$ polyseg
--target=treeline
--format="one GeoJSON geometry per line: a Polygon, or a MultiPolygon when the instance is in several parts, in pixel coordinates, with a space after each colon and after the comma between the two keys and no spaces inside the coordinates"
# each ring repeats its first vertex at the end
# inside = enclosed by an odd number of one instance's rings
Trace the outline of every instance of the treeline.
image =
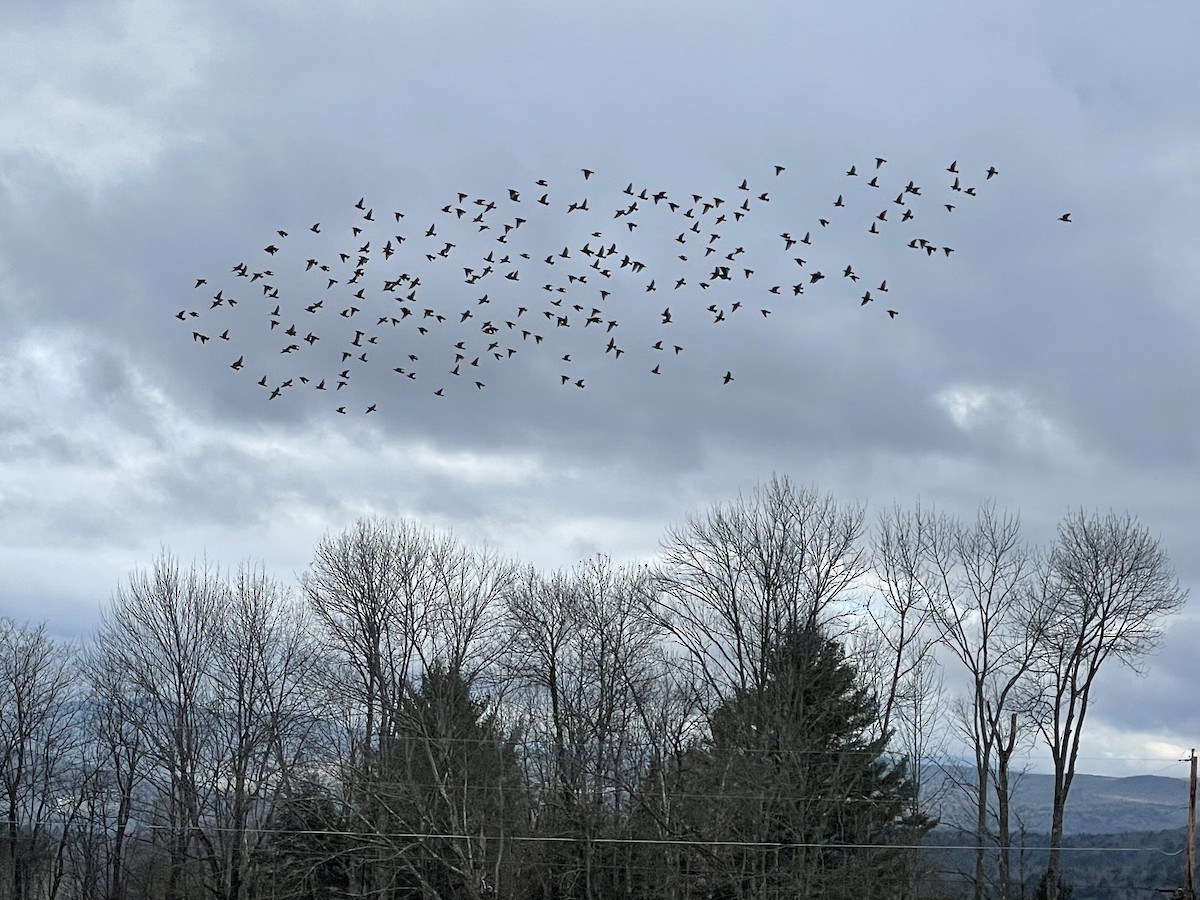
{"type": "MultiPolygon", "coordinates": [[[[1065,836],[1062,875],[1070,890],[1070,900],[1143,900],[1149,896],[1171,898],[1176,887],[1176,898],[1187,898],[1182,888],[1183,856],[1180,851],[1186,841],[1186,827],[1172,830],[1096,834],[1078,833],[1065,836]]],[[[1045,833],[1022,832],[1015,843],[1014,862],[1018,882],[1025,885],[1025,896],[1034,897],[1040,879],[1046,870],[1049,835],[1045,833]]],[[[959,837],[952,832],[940,829],[928,835],[924,853],[926,864],[939,873],[969,872],[971,851],[958,849],[959,837]]]]}
{"type": "MultiPolygon", "coordinates": [[[[1026,741],[1045,740],[1055,760],[1057,841],[1094,674],[1108,657],[1137,662],[1184,599],[1163,549],[1130,517],[1071,514],[1050,548],[1023,545],[1016,518],[985,505],[971,524],[921,509],[887,511],[868,535],[865,509],[775,477],[748,495],[696,515],[666,534],[654,565],[619,567],[600,557],[548,575],[410,523],[370,519],[320,541],[296,591],[249,567],[183,566],[167,554],[117,588],[92,638],[80,647],[53,640],[41,626],[0,619],[0,900],[443,898],[904,898],[961,896],[1023,897],[1026,887],[1011,864],[1006,791],[1013,757],[1026,741]],[[938,799],[922,792],[922,771],[952,731],[974,746],[977,767],[973,863],[952,879],[937,878],[918,848],[935,819],[938,799]],[[940,685],[946,665],[966,673],[967,693],[949,698],[940,685]]],[[[1054,897],[1062,881],[1052,850],[1041,892],[1054,897]]]]}

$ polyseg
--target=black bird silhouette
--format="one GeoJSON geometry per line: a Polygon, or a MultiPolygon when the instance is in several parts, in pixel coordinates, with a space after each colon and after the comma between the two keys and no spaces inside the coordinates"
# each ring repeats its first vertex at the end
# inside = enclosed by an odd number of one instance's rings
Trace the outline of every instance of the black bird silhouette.
{"type": "MultiPolygon", "coordinates": [[[[772,202],[768,192],[751,192],[749,182],[754,174],[748,176],[730,181],[748,196],[726,207],[720,191],[688,192],[691,202],[643,187],[634,179],[612,191],[622,198],[610,207],[599,194],[552,206],[545,192],[534,208],[533,228],[521,228],[527,219],[508,215],[495,201],[458,192],[435,206],[446,215],[423,232],[417,228],[405,235],[402,213],[394,212],[395,225],[374,222],[373,210],[360,197],[350,232],[359,239],[349,246],[304,244],[312,239],[307,232],[292,240],[284,229],[275,230],[278,241],[263,247],[281,273],[251,272],[244,262],[229,270],[237,277],[262,282],[265,296],[275,301],[272,314],[265,321],[243,311],[261,307],[218,293],[207,312],[181,309],[173,314],[181,321],[208,315],[211,321],[196,321],[193,342],[205,344],[210,334],[229,341],[235,332],[240,340],[250,338],[237,369],[261,360],[264,351],[293,364],[292,376],[323,391],[331,383],[354,398],[344,409],[378,409],[378,397],[362,396],[371,380],[352,379],[349,368],[334,380],[332,369],[320,370],[323,357],[314,350],[322,335],[335,346],[325,364],[336,362],[340,353],[352,367],[367,363],[367,353],[348,353],[374,347],[390,356],[411,350],[413,341],[422,341],[423,352],[407,354],[410,361],[394,372],[413,380],[425,369],[446,371],[467,364],[478,370],[477,390],[492,383],[483,370],[504,360],[524,359],[514,347],[504,347],[505,331],[520,331],[522,343],[531,352],[542,346],[556,348],[556,356],[582,363],[590,340],[622,327],[623,332],[671,324],[673,329],[689,330],[700,323],[690,315],[704,305],[719,324],[744,306],[759,309],[761,319],[772,318],[790,328],[789,316],[802,315],[802,306],[770,309],[738,294],[733,282],[734,264],[743,274],[746,289],[754,279],[767,279],[759,291],[779,295],[784,284],[777,271],[790,257],[796,265],[811,267],[808,280],[792,285],[794,296],[824,279],[823,268],[844,266],[843,277],[857,282],[859,275],[806,232],[800,240],[778,225],[795,227],[793,205],[772,202]],[[556,327],[546,336],[515,324],[527,311],[529,294],[520,292],[519,259],[529,266],[551,265],[539,282],[551,296],[543,312],[556,327]],[[655,291],[660,277],[679,291],[690,284],[698,291],[677,294],[678,302],[659,313],[659,321],[634,299],[642,293],[655,291]],[[582,245],[569,236],[565,246],[545,247],[544,235],[576,232],[561,227],[561,217],[568,213],[578,217],[591,237],[582,245]],[[338,317],[327,316],[322,300],[312,300],[304,272],[319,270],[320,289],[337,298],[338,317]],[[775,221],[784,254],[773,240],[756,248],[750,235],[765,233],[758,226],[747,232],[742,223],[764,219],[763,226],[775,221]],[[469,288],[474,310],[486,305],[494,318],[483,322],[471,315],[454,284],[459,278],[469,288]],[[323,321],[301,338],[296,325],[282,326],[283,321],[296,320],[296,307],[323,321]],[[295,343],[254,346],[255,333],[268,334],[279,325],[295,343]],[[663,233],[686,246],[678,256],[655,252],[653,242],[663,233]],[[604,220],[623,219],[627,232],[604,243],[604,220]],[[789,256],[798,242],[812,248],[806,260],[789,256]],[[362,320],[348,321],[359,312],[376,326],[352,328],[362,320]],[[696,242],[705,252],[690,252],[692,234],[709,236],[696,242]],[[490,337],[483,352],[476,344],[475,331],[490,337]],[[421,246],[419,237],[433,238],[442,233],[436,246],[421,246]],[[452,251],[461,265],[440,267],[452,251]],[[704,261],[713,254],[723,258],[717,266],[704,261]],[[704,304],[692,304],[693,297],[705,296],[704,304]],[[382,230],[393,227],[401,233],[382,230]]],[[[833,205],[854,224],[864,220],[880,246],[900,238],[883,210],[873,214],[860,208],[853,195],[839,195],[833,205]]],[[[908,184],[895,199],[903,210],[903,222],[928,208],[914,179],[904,179],[908,184]]],[[[662,352],[664,341],[637,340],[628,353],[662,352]]],[[[512,203],[523,203],[520,188],[499,186],[498,194],[512,203]]],[[[628,351],[616,346],[609,335],[600,345],[613,360],[628,351]]],[[[909,244],[933,257],[938,247],[919,237],[909,244]]],[[[454,389],[446,382],[429,385],[435,396],[448,396],[454,389]]],[[[662,375],[660,364],[653,363],[639,371],[662,375]]],[[[324,232],[319,221],[306,230],[314,236],[324,232]]],[[[836,231],[829,219],[819,219],[819,227],[836,231]]],[[[879,187],[882,174],[870,177],[869,186],[879,187]]],[[[272,396],[286,395],[286,384],[279,384],[272,396]]],[[[874,299],[869,290],[862,295],[861,306],[874,299]]],[[[955,159],[946,170],[956,176],[959,168],[955,159]]],[[[548,179],[538,179],[538,187],[548,192],[548,179]]],[[[877,172],[888,161],[874,156],[877,172]]],[[[858,176],[857,165],[851,165],[844,174],[858,176]]],[[[775,177],[784,173],[785,166],[772,167],[775,177]]],[[[888,282],[880,279],[878,291],[887,291],[888,282]]],[[[586,182],[595,172],[580,169],[586,182]]],[[[585,379],[566,380],[582,388],[585,379]]],[[[208,283],[201,277],[193,287],[208,283]]],[[[945,257],[953,248],[942,246],[945,257]]],[[[673,345],[678,355],[683,345],[673,345]]]]}

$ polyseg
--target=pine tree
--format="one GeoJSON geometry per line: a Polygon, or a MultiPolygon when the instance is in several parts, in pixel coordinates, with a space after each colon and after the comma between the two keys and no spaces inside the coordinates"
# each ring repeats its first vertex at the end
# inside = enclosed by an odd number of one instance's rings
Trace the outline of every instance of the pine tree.
{"type": "Polygon", "coordinates": [[[784,634],[765,657],[766,675],[759,690],[737,691],[710,714],[710,744],[688,755],[680,778],[683,791],[693,797],[693,829],[698,842],[738,841],[740,846],[709,845],[702,852],[705,887],[714,897],[791,896],[832,898],[877,895],[882,886],[893,885],[890,896],[902,896],[905,866],[909,852],[894,846],[915,843],[934,823],[908,814],[913,788],[904,764],[886,754],[887,736],[871,738],[879,707],[838,644],[813,627],[784,634]]]}
{"type": "Polygon", "coordinates": [[[398,733],[387,748],[387,781],[380,788],[395,818],[395,831],[413,836],[400,839],[407,877],[398,878],[397,885],[410,881],[422,895],[471,898],[491,897],[501,888],[496,882],[512,878],[513,861],[506,857],[506,839],[521,829],[527,798],[513,743],[485,702],[474,694],[471,684],[459,673],[433,664],[424,671],[419,688],[401,703],[397,718],[398,733]]]}
{"type": "MultiPolygon", "coordinates": [[[[1034,900],[1046,900],[1052,895],[1049,889],[1050,881],[1050,872],[1044,872],[1040,880],[1034,895],[1034,900]]],[[[1073,890],[1071,886],[1063,880],[1061,876],[1056,876],[1057,882],[1057,886],[1054,895],[1060,900],[1071,900],[1073,890]]]]}

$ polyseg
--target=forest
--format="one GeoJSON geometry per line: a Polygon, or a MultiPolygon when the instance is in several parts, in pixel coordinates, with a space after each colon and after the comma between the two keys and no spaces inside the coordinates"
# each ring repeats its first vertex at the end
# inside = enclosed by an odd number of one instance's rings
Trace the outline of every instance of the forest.
{"type": "Polygon", "coordinates": [[[1134,517],[1112,513],[1072,511],[1046,547],[1024,541],[1018,516],[985,502],[969,522],[923,507],[892,507],[869,521],[866,508],[777,475],[745,494],[696,513],[666,532],[655,561],[621,566],[601,555],[549,574],[413,522],[369,517],[322,539],[294,588],[249,564],[182,563],[167,552],[112,590],[93,635],[76,644],[53,637],[43,623],[0,620],[0,900],[330,900],[347,897],[496,900],[835,898],[1065,897],[1063,819],[1096,677],[1103,666],[1139,663],[1186,600],[1166,551],[1134,517]],[[1051,832],[1033,873],[1018,856],[1010,787],[1027,749],[1047,748],[1055,774],[1051,832]],[[960,849],[951,872],[926,851],[947,784],[928,775],[956,747],[966,748],[970,815],[956,825],[960,849]]]}

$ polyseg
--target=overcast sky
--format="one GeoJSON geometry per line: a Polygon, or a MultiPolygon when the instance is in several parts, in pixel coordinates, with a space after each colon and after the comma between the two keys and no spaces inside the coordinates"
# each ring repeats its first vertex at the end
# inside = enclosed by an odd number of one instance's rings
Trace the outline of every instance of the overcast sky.
{"type": "MultiPolygon", "coordinates": [[[[602,552],[620,562],[653,557],[666,528],[777,473],[879,511],[917,501],[969,517],[985,498],[1020,514],[1028,539],[1044,543],[1070,508],[1129,511],[1161,538],[1189,589],[1200,585],[1198,428],[1200,105],[1194,74],[1195,3],[1030,3],[560,2],[58,2],[9,0],[0,12],[0,615],[46,622],[58,636],[85,636],[120,581],[166,548],[184,560],[255,561],[290,584],[309,562],[315,542],[367,514],[414,519],[550,570],[602,552]]],[[[1082,771],[1173,773],[1200,733],[1193,650],[1200,628],[1183,614],[1141,679],[1113,668],[1087,727],[1082,771]]]]}

